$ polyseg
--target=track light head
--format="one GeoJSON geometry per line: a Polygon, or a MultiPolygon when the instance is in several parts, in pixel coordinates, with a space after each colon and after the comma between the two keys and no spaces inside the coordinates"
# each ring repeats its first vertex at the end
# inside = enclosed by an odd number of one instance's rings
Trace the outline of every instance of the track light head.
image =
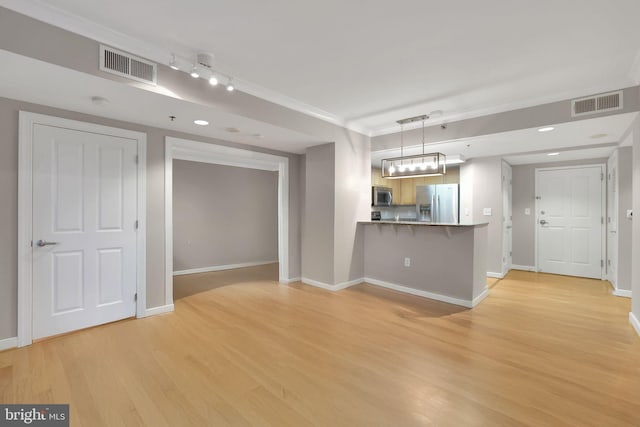
{"type": "Polygon", "coordinates": [[[197,66],[194,65],[190,73],[191,77],[195,78],[199,78],[200,75],[198,71],[197,66]]]}

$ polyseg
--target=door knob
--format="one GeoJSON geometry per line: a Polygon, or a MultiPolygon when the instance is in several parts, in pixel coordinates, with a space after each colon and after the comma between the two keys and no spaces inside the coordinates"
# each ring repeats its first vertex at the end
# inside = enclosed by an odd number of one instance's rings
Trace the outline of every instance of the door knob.
{"type": "Polygon", "coordinates": [[[547,221],[543,219],[538,222],[542,225],[547,224],[547,221]]]}
{"type": "Polygon", "coordinates": [[[38,247],[41,247],[53,245],[56,245],[60,242],[48,242],[41,239],[36,242],[36,243],[38,247]]]}

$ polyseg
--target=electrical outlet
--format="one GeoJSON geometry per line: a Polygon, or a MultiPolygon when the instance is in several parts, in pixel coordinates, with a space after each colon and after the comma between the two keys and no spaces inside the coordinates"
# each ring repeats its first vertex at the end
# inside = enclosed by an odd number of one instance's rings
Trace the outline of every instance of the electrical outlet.
{"type": "Polygon", "coordinates": [[[486,216],[492,216],[492,208],[483,208],[483,215],[486,216]]]}
{"type": "Polygon", "coordinates": [[[410,267],[411,265],[411,258],[407,257],[405,257],[404,260],[404,266],[406,267],[410,267]]]}

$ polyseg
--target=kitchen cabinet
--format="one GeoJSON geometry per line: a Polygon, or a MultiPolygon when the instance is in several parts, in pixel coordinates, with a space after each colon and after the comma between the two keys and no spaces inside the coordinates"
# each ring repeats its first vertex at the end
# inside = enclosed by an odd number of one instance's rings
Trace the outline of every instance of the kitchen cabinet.
{"type": "Polygon", "coordinates": [[[419,177],[415,178],[389,179],[382,178],[381,171],[379,168],[371,168],[371,181],[373,186],[382,186],[391,188],[393,192],[393,205],[415,205],[416,201],[416,186],[435,184],[452,184],[459,183],[459,167],[452,167],[447,169],[447,174],[443,176],[419,177]]]}

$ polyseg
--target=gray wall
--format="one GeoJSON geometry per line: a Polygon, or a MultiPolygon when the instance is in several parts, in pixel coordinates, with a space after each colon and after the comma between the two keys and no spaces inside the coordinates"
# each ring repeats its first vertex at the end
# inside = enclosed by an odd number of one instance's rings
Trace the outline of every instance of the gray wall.
{"type": "Polygon", "coordinates": [[[513,213],[512,232],[512,240],[513,244],[512,249],[513,255],[512,264],[517,265],[531,267],[535,266],[535,168],[570,166],[596,164],[606,164],[607,159],[594,159],[592,160],[585,160],[524,165],[516,165],[512,167],[512,189],[513,193],[512,202],[513,213]],[[529,216],[524,213],[526,208],[530,209],[531,213],[529,216]]]}
{"type": "Polygon", "coordinates": [[[164,305],[165,301],[164,288],[165,260],[164,247],[164,149],[165,135],[173,137],[244,148],[288,157],[290,166],[289,243],[289,277],[300,277],[300,226],[299,219],[301,203],[299,197],[301,193],[299,172],[301,156],[256,148],[233,143],[120,121],[112,120],[89,115],[6,99],[0,97],[0,178],[0,191],[3,201],[0,207],[0,296],[0,339],[17,336],[17,224],[18,112],[22,110],[103,125],[143,132],[147,135],[147,308],[164,305]]]}
{"type": "Polygon", "coordinates": [[[364,261],[365,277],[432,293],[470,301],[481,293],[486,287],[486,266],[487,226],[452,227],[430,226],[397,227],[390,224],[363,225],[365,242],[364,261]],[[411,267],[404,267],[404,257],[411,257],[411,267]]]}
{"type": "Polygon", "coordinates": [[[633,194],[633,206],[634,218],[632,226],[632,255],[636,261],[632,263],[632,312],[636,319],[640,321],[640,263],[638,260],[640,256],[640,158],[640,118],[637,118],[632,126],[633,144],[632,154],[633,160],[632,178],[633,194]]]}
{"type": "Polygon", "coordinates": [[[618,245],[617,252],[618,256],[617,277],[617,289],[631,290],[632,248],[632,221],[626,218],[626,210],[632,209],[633,198],[632,183],[632,161],[633,151],[632,147],[622,147],[618,149],[618,210],[617,227],[618,245]]]}
{"type": "Polygon", "coordinates": [[[173,239],[174,271],[250,262],[278,261],[278,172],[178,160],[173,161],[173,239]]]}
{"type": "Polygon", "coordinates": [[[461,165],[460,170],[461,203],[460,207],[461,213],[461,223],[488,223],[487,272],[501,274],[502,270],[502,212],[503,208],[502,197],[502,161],[499,157],[473,159],[461,165]],[[483,215],[483,208],[492,208],[492,216],[483,215]],[[471,215],[465,215],[468,208],[471,215]]]}
{"type": "Polygon", "coordinates": [[[328,284],[334,284],[334,259],[331,255],[334,249],[335,179],[335,144],[324,144],[324,145],[312,147],[307,150],[305,157],[305,180],[304,219],[302,231],[302,277],[328,284]]]}

